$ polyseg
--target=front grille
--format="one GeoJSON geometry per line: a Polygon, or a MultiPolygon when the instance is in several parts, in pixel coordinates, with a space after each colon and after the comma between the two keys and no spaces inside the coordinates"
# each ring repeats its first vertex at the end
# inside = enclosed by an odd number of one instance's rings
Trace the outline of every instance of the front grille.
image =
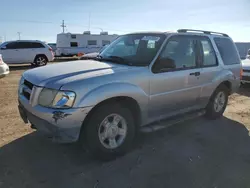
{"type": "Polygon", "coordinates": [[[250,81],[250,76],[242,76],[242,80],[245,81],[250,81]]]}
{"type": "Polygon", "coordinates": [[[24,85],[27,86],[31,91],[33,87],[33,84],[30,82],[26,80],[24,80],[24,85]]]}
{"type": "Polygon", "coordinates": [[[29,101],[30,97],[30,93],[26,91],[23,91],[23,94],[29,101]]]}
{"type": "Polygon", "coordinates": [[[250,72],[250,70],[244,69],[243,68],[243,72],[250,72]]]}
{"type": "Polygon", "coordinates": [[[26,80],[24,80],[24,85],[23,83],[24,86],[22,91],[23,95],[26,99],[30,100],[30,96],[34,85],[30,82],[26,80]]]}

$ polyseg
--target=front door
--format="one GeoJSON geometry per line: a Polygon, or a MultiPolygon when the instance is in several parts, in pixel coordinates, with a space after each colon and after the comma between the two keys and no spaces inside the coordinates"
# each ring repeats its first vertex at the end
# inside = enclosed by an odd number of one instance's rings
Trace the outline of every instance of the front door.
{"type": "Polygon", "coordinates": [[[18,43],[16,42],[11,42],[7,43],[4,47],[3,45],[1,48],[0,54],[1,52],[3,59],[3,61],[8,64],[16,63],[20,63],[19,60],[20,53],[18,47],[18,43]]]}
{"type": "Polygon", "coordinates": [[[159,57],[158,58],[152,68],[152,73],[150,81],[150,86],[149,117],[153,118],[161,116],[167,116],[168,114],[172,114],[180,112],[197,107],[197,101],[199,100],[201,89],[201,84],[199,78],[201,70],[198,63],[199,59],[197,47],[197,42],[195,36],[181,35],[174,35],[169,38],[159,57]]]}

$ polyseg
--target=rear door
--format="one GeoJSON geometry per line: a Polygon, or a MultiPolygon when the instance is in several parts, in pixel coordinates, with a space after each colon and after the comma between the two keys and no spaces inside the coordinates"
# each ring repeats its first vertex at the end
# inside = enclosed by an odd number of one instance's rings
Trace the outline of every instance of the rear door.
{"type": "Polygon", "coordinates": [[[19,53],[19,57],[23,64],[24,63],[30,63],[34,61],[34,59],[35,55],[34,57],[35,52],[32,48],[32,43],[27,41],[21,41],[19,42],[18,43],[19,53]]]}
{"type": "Polygon", "coordinates": [[[154,65],[153,64],[152,70],[153,72],[150,81],[150,103],[149,116],[152,118],[160,116],[158,115],[170,114],[182,112],[190,109],[195,109],[199,104],[196,102],[199,100],[201,88],[199,77],[200,75],[199,59],[196,38],[195,36],[183,35],[174,35],[168,39],[167,43],[154,65]],[[166,59],[170,60],[175,64],[174,67],[176,68],[170,68],[164,69],[160,63],[161,59],[166,59]]]}

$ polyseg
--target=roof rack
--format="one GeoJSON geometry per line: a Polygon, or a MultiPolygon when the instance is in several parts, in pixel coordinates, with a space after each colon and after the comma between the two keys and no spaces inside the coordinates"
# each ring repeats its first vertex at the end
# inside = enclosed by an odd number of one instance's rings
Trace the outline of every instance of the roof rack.
{"type": "Polygon", "coordinates": [[[229,37],[227,34],[223,33],[216,32],[210,31],[197,30],[189,29],[180,29],[176,31],[179,33],[194,32],[201,32],[202,33],[211,35],[212,34],[223,35],[221,36],[229,37]]]}

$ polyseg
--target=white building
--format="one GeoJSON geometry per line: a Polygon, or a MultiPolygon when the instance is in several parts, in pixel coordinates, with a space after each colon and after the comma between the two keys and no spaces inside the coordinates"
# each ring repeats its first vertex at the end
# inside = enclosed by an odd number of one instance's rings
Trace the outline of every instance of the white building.
{"type": "Polygon", "coordinates": [[[108,32],[102,32],[99,34],[91,34],[90,31],[86,31],[82,34],[64,33],[57,34],[57,38],[56,47],[57,47],[56,54],[58,56],[71,56],[76,55],[79,53],[87,53],[96,52],[102,47],[109,44],[119,36],[117,35],[109,35],[108,32]]]}

